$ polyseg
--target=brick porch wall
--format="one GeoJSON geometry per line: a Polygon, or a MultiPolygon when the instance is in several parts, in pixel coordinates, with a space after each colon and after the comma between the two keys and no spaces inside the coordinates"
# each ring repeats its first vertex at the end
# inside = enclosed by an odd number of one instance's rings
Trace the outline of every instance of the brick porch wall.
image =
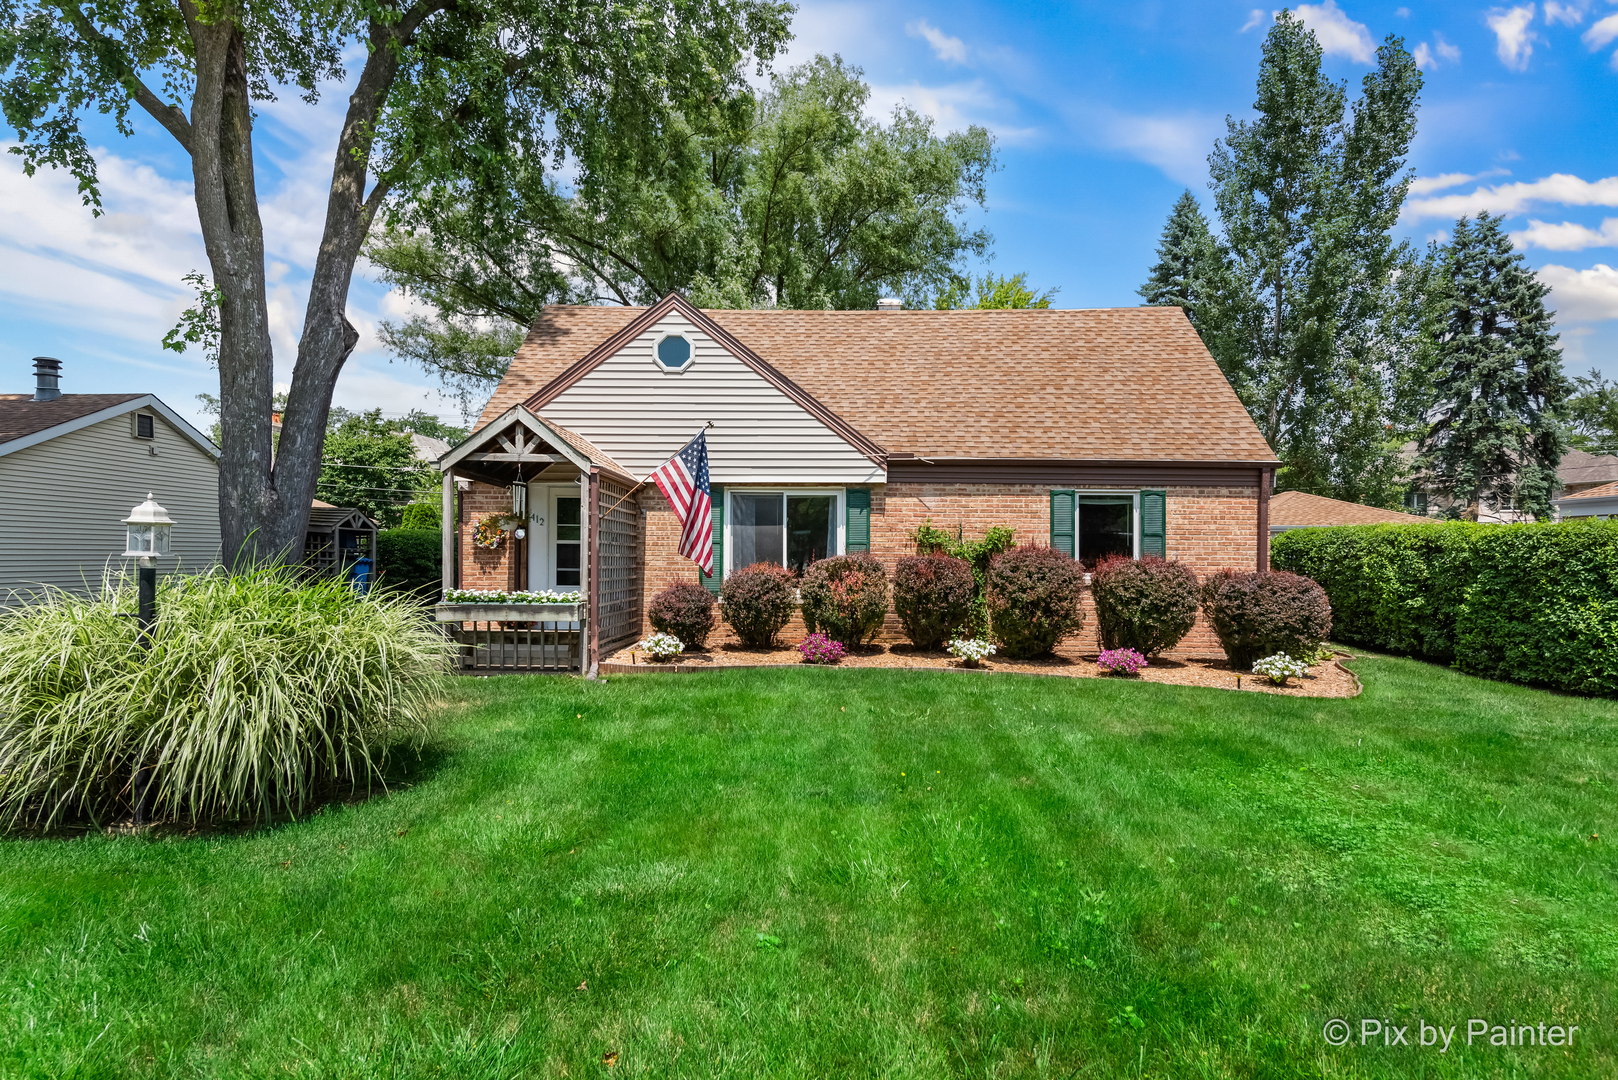
{"type": "Polygon", "coordinates": [[[511,557],[515,546],[509,538],[496,549],[491,550],[479,547],[472,541],[477,522],[489,514],[511,512],[511,497],[509,489],[474,481],[469,489],[461,494],[463,523],[459,526],[460,538],[461,587],[467,589],[507,589],[511,587],[511,557]]]}
{"type": "MultiPolygon", "coordinates": [[[[1033,485],[951,484],[896,484],[872,487],[871,530],[872,552],[891,570],[897,559],[915,552],[907,537],[925,520],[952,533],[961,526],[968,537],[979,537],[992,525],[1012,526],[1020,543],[1049,544],[1049,488],[1033,485]]],[[[1199,576],[1221,569],[1252,570],[1256,561],[1258,487],[1254,485],[1234,487],[1167,487],[1167,556],[1188,563],[1199,576]]],[[[677,553],[680,525],[655,487],[643,488],[637,497],[644,516],[645,570],[642,600],[643,632],[649,632],[650,622],[644,618],[645,605],[660,590],[675,582],[697,580],[694,565],[677,553]]],[[[1178,650],[1188,654],[1222,654],[1216,639],[1200,619],[1178,650]]],[[[1086,627],[1079,638],[1087,648],[1095,648],[1094,607],[1085,593],[1086,627]]],[[[882,640],[904,640],[896,617],[890,613],[882,640]]],[[[782,634],[789,642],[804,632],[797,617],[782,634]]]]}

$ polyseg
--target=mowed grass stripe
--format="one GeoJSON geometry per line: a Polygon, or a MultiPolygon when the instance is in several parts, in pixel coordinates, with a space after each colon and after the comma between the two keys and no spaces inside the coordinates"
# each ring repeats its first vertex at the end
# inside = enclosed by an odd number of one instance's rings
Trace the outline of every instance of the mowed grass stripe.
{"type": "Polygon", "coordinates": [[[814,669],[582,681],[519,677],[451,682],[445,736],[381,798],[265,829],[216,836],[0,840],[0,987],[11,1023],[0,1035],[0,1074],[251,1076],[1598,1076],[1618,1073],[1613,1027],[1618,867],[1607,838],[1618,775],[1616,705],[1486,682],[1411,661],[1371,657],[1358,663],[1367,693],[1343,702],[1144,684],[814,669]],[[1576,1047],[1328,1048],[1319,1033],[1331,1016],[1461,1025],[1470,1017],[1580,1025],[1576,1047]]]}

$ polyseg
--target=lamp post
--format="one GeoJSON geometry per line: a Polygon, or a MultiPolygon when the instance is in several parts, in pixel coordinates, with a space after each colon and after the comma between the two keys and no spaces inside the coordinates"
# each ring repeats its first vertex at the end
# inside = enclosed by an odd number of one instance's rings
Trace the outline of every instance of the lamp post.
{"type": "MultiPolygon", "coordinates": [[[[170,529],[174,524],[163,507],[156,503],[153,493],[149,493],[146,500],[132,509],[130,516],[123,520],[127,530],[125,558],[135,558],[137,567],[139,643],[143,649],[149,650],[156,616],[156,571],[158,558],[170,554],[170,529]]],[[[146,825],[147,797],[153,770],[151,766],[137,760],[134,768],[131,784],[134,824],[140,826],[146,825]]]]}
{"type": "Polygon", "coordinates": [[[174,524],[163,507],[156,503],[153,493],[149,493],[146,500],[132,509],[130,516],[122,520],[127,529],[125,558],[135,558],[137,565],[138,603],[138,621],[142,646],[149,648],[152,627],[156,616],[156,567],[158,557],[168,555],[170,550],[170,531],[174,524]]]}

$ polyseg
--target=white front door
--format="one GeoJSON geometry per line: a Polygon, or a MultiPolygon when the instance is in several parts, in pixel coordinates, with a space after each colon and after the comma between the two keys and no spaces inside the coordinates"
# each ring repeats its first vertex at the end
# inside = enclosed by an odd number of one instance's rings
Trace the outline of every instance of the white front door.
{"type": "Polygon", "coordinates": [[[531,589],[577,590],[582,588],[583,538],[580,491],[577,484],[553,484],[531,483],[529,487],[529,580],[531,589]]]}

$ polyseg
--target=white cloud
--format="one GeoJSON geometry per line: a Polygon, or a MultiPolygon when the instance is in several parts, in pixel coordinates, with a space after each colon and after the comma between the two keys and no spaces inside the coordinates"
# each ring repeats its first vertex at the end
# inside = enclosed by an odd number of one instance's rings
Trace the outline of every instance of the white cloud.
{"type": "Polygon", "coordinates": [[[1261,9],[1256,8],[1251,10],[1247,19],[1240,29],[1239,33],[1244,33],[1262,24],[1266,20],[1265,12],[1261,9]]]}
{"type": "Polygon", "coordinates": [[[1177,182],[1193,186],[1207,182],[1207,152],[1222,130],[1223,122],[1219,117],[1197,114],[1155,115],[1125,114],[1105,107],[1087,109],[1077,120],[1084,132],[1104,147],[1152,165],[1177,182]]]}
{"type": "Polygon", "coordinates": [[[1394,11],[1395,17],[1404,18],[1409,18],[1411,15],[1411,10],[1407,7],[1400,7],[1394,11]]]}
{"type": "Polygon", "coordinates": [[[1326,0],[1322,5],[1299,4],[1295,10],[1300,21],[1314,33],[1326,55],[1342,55],[1361,63],[1372,63],[1375,56],[1375,45],[1366,25],[1352,21],[1336,4],[1334,0],[1326,0]]]}
{"type": "Polygon", "coordinates": [[[1408,190],[1410,195],[1423,195],[1436,191],[1443,190],[1496,175],[1509,175],[1509,170],[1496,168],[1478,174],[1448,173],[1432,177],[1417,177],[1411,184],[1408,190]]]}
{"type": "Polygon", "coordinates": [[[1424,42],[1418,44],[1413,52],[1413,58],[1419,69],[1437,66],[1429,46],[1424,42]]]}
{"type": "Polygon", "coordinates": [[[1404,215],[1411,219],[1434,217],[1454,218],[1486,211],[1499,214],[1516,214],[1536,202],[1580,206],[1618,206],[1618,175],[1591,182],[1569,174],[1554,174],[1538,180],[1478,188],[1471,193],[1444,195],[1407,202],[1404,215]]]}
{"type": "Polygon", "coordinates": [[[1583,20],[1585,4],[1581,3],[1559,3],[1555,0],[1547,0],[1544,6],[1544,19],[1546,24],[1558,23],[1569,27],[1577,25],[1583,20]]]}
{"type": "Polygon", "coordinates": [[[1459,61],[1462,54],[1460,48],[1448,42],[1439,34],[1435,32],[1434,37],[1436,53],[1444,60],[1452,62],[1459,61]]]}
{"type": "Polygon", "coordinates": [[[956,63],[964,63],[967,55],[966,47],[961,39],[946,34],[923,19],[906,24],[906,31],[909,36],[925,38],[939,59],[956,63]]]}
{"type": "Polygon", "coordinates": [[[1538,39],[1536,33],[1529,28],[1536,11],[1533,3],[1506,9],[1492,9],[1484,20],[1497,37],[1497,56],[1508,69],[1519,71],[1525,70],[1532,53],[1532,43],[1538,39]]]}
{"type": "Polygon", "coordinates": [[[1591,51],[1596,51],[1618,38],[1618,13],[1601,19],[1582,35],[1581,39],[1588,46],[1591,51]]]}
{"type": "Polygon", "coordinates": [[[903,104],[931,118],[944,131],[960,131],[975,123],[988,128],[1002,141],[1012,143],[1028,142],[1038,134],[1037,129],[1012,126],[992,118],[995,113],[1005,114],[1012,107],[988,89],[981,78],[969,82],[932,86],[915,82],[905,85],[871,85],[871,94],[866,106],[867,114],[875,119],[887,120],[896,106],[903,104]]]}
{"type": "Polygon", "coordinates": [[[1618,271],[1606,264],[1598,264],[1585,271],[1552,264],[1541,267],[1537,272],[1540,279],[1553,290],[1547,302],[1556,311],[1559,321],[1596,321],[1618,318],[1618,271]]]}
{"type": "Polygon", "coordinates": [[[1599,229],[1593,229],[1581,224],[1570,222],[1552,223],[1530,218],[1528,229],[1509,234],[1513,243],[1520,247],[1535,247],[1559,251],[1576,251],[1596,247],[1618,247],[1618,218],[1605,218],[1599,229]]]}

